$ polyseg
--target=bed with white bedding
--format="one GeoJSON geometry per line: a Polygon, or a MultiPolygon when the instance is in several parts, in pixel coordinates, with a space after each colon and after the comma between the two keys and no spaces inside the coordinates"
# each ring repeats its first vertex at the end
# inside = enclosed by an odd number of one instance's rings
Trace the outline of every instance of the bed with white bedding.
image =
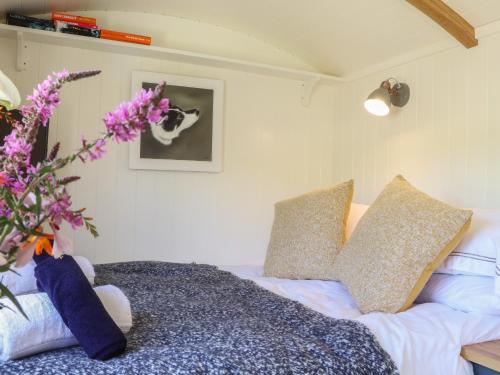
{"type": "Polygon", "coordinates": [[[125,354],[106,362],[89,360],[80,347],[72,347],[38,354],[27,358],[0,363],[0,374],[61,374],[179,374],[317,374],[347,375],[371,374],[392,375],[443,374],[472,375],[472,365],[459,356],[462,345],[500,339],[500,316],[464,313],[437,303],[419,304],[399,314],[373,313],[362,315],[344,286],[336,281],[306,280],[293,280],[264,277],[262,266],[217,267],[205,265],[152,262],[130,262],[96,266],[97,284],[116,284],[130,300],[133,318],[133,328],[127,336],[129,344],[125,354]]]}
{"type": "Polygon", "coordinates": [[[500,339],[500,316],[476,314],[457,311],[439,303],[427,303],[416,305],[404,312],[396,314],[374,313],[362,315],[356,307],[355,302],[342,284],[334,281],[306,280],[292,280],[264,277],[262,267],[255,266],[221,267],[242,278],[250,279],[262,287],[279,295],[299,302],[310,308],[330,317],[338,319],[352,319],[364,323],[375,335],[381,345],[392,358],[402,375],[441,374],[473,375],[472,365],[460,356],[461,347],[469,344],[500,339]]]}

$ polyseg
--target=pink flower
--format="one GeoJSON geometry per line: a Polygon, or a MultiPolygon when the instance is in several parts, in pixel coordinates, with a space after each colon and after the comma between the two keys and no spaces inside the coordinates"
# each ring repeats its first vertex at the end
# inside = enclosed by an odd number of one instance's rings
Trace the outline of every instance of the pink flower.
{"type": "Polygon", "coordinates": [[[12,212],[9,208],[4,200],[0,200],[0,217],[10,218],[12,212]]]}
{"type": "Polygon", "coordinates": [[[22,193],[25,191],[26,187],[26,183],[22,182],[24,181],[16,180],[10,184],[10,188],[13,193],[18,194],[22,193]]]}
{"type": "Polygon", "coordinates": [[[55,193],[50,202],[44,205],[47,215],[50,219],[50,222],[57,225],[61,224],[63,220],[69,223],[73,229],[82,226],[84,223],[83,219],[81,215],[81,211],[73,211],[71,207],[72,204],[70,195],[65,188],[59,188],[59,190],[55,193]]]}
{"type": "Polygon", "coordinates": [[[126,103],[122,103],[113,111],[106,114],[103,120],[106,126],[109,135],[113,137],[116,142],[126,142],[135,140],[141,132],[145,130],[146,125],[151,122],[158,122],[162,116],[169,108],[169,100],[161,97],[165,84],[163,83],[154,90],[141,90],[132,101],[126,103]]]}
{"type": "Polygon", "coordinates": [[[61,192],[53,197],[53,201],[48,205],[47,213],[51,219],[51,221],[59,225],[61,224],[62,220],[69,216],[69,212],[71,212],[71,199],[69,195],[65,189],[61,189],[61,192]]]}
{"type": "Polygon", "coordinates": [[[12,130],[11,133],[4,138],[5,145],[4,150],[6,156],[11,157],[18,156],[22,159],[29,159],[31,154],[32,145],[27,142],[25,138],[18,137],[18,134],[16,130],[12,130]]]}
{"type": "MultiPolygon", "coordinates": [[[[158,109],[152,109],[148,112],[147,117],[148,122],[151,123],[157,123],[162,118],[162,114],[166,112],[167,111],[160,108],[156,108],[158,109]]],[[[168,101],[169,100],[165,99],[167,102],[168,103],[168,101]]],[[[168,104],[167,106],[168,109],[168,104]]]]}
{"type": "Polygon", "coordinates": [[[83,152],[79,156],[83,163],[88,159],[91,161],[95,161],[105,155],[106,151],[105,147],[106,145],[106,140],[101,138],[95,141],[94,145],[89,144],[87,140],[82,136],[82,140],[81,138],[83,152]]]}
{"type": "Polygon", "coordinates": [[[41,125],[46,126],[49,119],[52,115],[54,111],[60,103],[59,95],[58,91],[62,84],[61,79],[56,75],[54,80],[54,76],[47,76],[49,77],[35,88],[32,95],[27,96],[27,99],[33,103],[31,105],[22,107],[23,116],[27,117],[29,116],[34,118],[36,122],[36,126],[41,125]]]}
{"type": "Polygon", "coordinates": [[[65,215],[65,220],[69,223],[73,230],[84,225],[84,222],[82,217],[80,214],[72,212],[68,212],[66,216],[65,215]]]}
{"type": "Polygon", "coordinates": [[[88,153],[90,161],[93,161],[98,159],[105,155],[106,151],[105,147],[107,142],[103,139],[98,139],[93,147],[89,149],[88,153]]]}
{"type": "MultiPolygon", "coordinates": [[[[57,178],[56,172],[79,157],[84,161],[88,160],[93,161],[102,157],[106,152],[107,138],[113,138],[116,142],[134,141],[150,123],[158,123],[169,109],[169,101],[162,95],[166,84],[160,84],[153,90],[141,90],[131,101],[122,103],[113,111],[106,114],[104,120],[107,132],[100,138],[89,142],[83,137],[81,147],[74,153],[64,158],[57,158],[58,144],[54,147],[47,159],[34,166],[29,163],[33,145],[36,140],[39,126],[46,126],[50,118],[61,102],[59,91],[63,84],[79,79],[95,75],[98,71],[71,73],[65,70],[51,75],[34,89],[32,94],[28,96],[29,104],[22,107],[23,120],[12,124],[13,130],[5,139],[4,145],[0,147],[0,188],[3,194],[0,200],[0,216],[12,222],[15,213],[16,225],[19,221],[19,232],[14,231],[6,243],[0,245],[4,248],[12,249],[20,244],[27,236],[32,235],[32,230],[40,227],[45,221],[50,224],[55,233],[54,254],[61,254],[69,251],[70,243],[57,232],[58,226],[64,222],[69,223],[73,229],[85,225],[92,234],[97,235],[96,229],[89,218],[83,216],[83,210],[73,210],[71,197],[66,189],[66,185],[77,180],[75,176],[61,179],[57,178]],[[13,213],[7,202],[23,199],[24,204],[18,205],[13,213]]],[[[33,255],[34,243],[22,247],[18,254],[17,261],[19,265],[25,264],[33,255]]]]}
{"type": "Polygon", "coordinates": [[[39,84],[34,90],[32,94],[26,98],[33,103],[22,107],[22,112],[26,122],[31,122],[31,126],[46,126],[53,113],[60,103],[59,90],[64,83],[92,76],[100,73],[100,71],[85,71],[73,73],[70,73],[66,70],[49,75],[46,80],[39,84]]]}
{"type": "Polygon", "coordinates": [[[63,70],[59,72],[55,73],[56,77],[60,80],[65,81],[69,78],[70,74],[68,70],[66,69],[63,70]]]}

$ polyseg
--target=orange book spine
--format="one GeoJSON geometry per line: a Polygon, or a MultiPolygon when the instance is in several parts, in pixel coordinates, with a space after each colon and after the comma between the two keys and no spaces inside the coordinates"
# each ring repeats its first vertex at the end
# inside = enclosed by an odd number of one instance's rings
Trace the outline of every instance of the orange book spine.
{"type": "Polygon", "coordinates": [[[103,29],[101,31],[100,38],[105,39],[120,41],[146,45],[151,45],[151,37],[144,36],[114,31],[103,29]]]}
{"type": "Polygon", "coordinates": [[[87,24],[92,25],[96,25],[96,20],[95,18],[85,17],[74,15],[57,12],[53,12],[52,15],[52,20],[54,21],[58,20],[59,21],[73,22],[87,24]]]}

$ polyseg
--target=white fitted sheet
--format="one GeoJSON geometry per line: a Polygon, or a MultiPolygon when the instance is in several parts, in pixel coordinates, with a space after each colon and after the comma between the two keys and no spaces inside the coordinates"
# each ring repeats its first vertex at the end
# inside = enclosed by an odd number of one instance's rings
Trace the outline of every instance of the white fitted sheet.
{"type": "Polygon", "coordinates": [[[263,268],[258,266],[225,266],[220,268],[243,278],[252,280],[262,287],[282,296],[299,302],[323,314],[334,318],[355,319],[367,325],[375,335],[384,349],[389,353],[403,375],[442,374],[473,375],[472,365],[460,356],[461,346],[469,344],[500,339],[500,316],[486,315],[456,311],[447,306],[435,303],[428,303],[417,305],[402,313],[395,314],[379,313],[361,314],[346,288],[340,283],[333,281],[307,280],[292,280],[263,277],[263,268]]]}

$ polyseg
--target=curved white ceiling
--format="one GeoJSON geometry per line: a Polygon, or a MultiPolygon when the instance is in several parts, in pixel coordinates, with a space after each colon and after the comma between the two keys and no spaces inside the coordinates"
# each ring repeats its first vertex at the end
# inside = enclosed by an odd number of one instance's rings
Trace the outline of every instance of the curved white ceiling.
{"type": "MultiPolygon", "coordinates": [[[[0,11],[16,8],[29,13],[41,13],[55,9],[63,11],[108,10],[142,12],[174,16],[212,24],[250,35],[291,53],[322,72],[342,76],[347,76],[403,55],[408,55],[443,43],[451,45],[455,42],[446,32],[404,0],[217,0],[3,0],[0,5],[0,11]]],[[[475,27],[500,19],[500,0],[446,0],[448,4],[462,15],[475,27]]]]}

